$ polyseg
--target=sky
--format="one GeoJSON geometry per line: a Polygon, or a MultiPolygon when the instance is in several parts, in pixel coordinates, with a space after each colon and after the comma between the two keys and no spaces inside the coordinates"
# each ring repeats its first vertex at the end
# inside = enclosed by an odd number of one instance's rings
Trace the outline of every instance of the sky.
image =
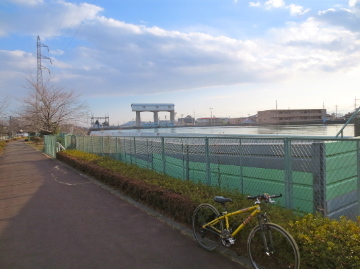
{"type": "MultiPolygon", "coordinates": [[[[67,89],[75,89],[89,108],[89,116],[101,117],[109,116],[111,125],[117,125],[136,119],[131,107],[132,103],[171,103],[175,105],[176,119],[189,115],[196,118],[205,117],[243,117],[256,114],[259,110],[280,109],[308,109],[326,108],[328,113],[345,114],[360,105],[360,0],[252,0],[101,0],[77,1],[55,0],[0,0],[0,98],[8,97],[11,103],[6,113],[11,114],[19,106],[17,99],[26,95],[25,81],[29,74],[37,76],[37,36],[47,47],[42,47],[43,76],[67,89]]],[[[141,121],[152,121],[154,115],[150,112],[141,112],[141,121]]],[[[170,119],[169,113],[161,112],[159,116],[160,120],[170,119]]]]}

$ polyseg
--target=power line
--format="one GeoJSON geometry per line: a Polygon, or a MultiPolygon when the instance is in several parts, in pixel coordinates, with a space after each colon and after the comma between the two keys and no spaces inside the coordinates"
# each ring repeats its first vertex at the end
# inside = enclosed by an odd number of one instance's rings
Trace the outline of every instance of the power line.
{"type": "MultiPolygon", "coordinates": [[[[60,50],[61,50],[65,53],[70,46],[75,37],[78,33],[82,25],[81,21],[87,20],[86,19],[90,12],[93,8],[97,0],[94,0],[90,6],[86,14],[82,19],[79,24],[79,25],[72,35],[70,40],[67,44],[66,46],[65,42],[66,38],[70,38],[70,31],[75,28],[73,26],[76,19],[79,15],[81,9],[83,5],[79,4],[78,9],[75,16],[74,17],[70,26],[66,32],[66,33],[64,36],[60,45],[60,50]]],[[[63,22],[63,19],[58,29],[58,32],[63,22]]],[[[67,14],[68,10],[68,8],[66,11],[67,14]]],[[[64,16],[63,18],[66,16],[64,14],[64,16]]],[[[60,59],[62,56],[61,54],[60,59]]]]}

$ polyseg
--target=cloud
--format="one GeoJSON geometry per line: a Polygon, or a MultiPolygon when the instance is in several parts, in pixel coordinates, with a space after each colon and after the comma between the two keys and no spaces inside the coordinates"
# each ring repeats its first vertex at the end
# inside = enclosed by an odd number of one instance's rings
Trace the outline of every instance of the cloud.
{"type": "Polygon", "coordinates": [[[78,37],[87,41],[92,47],[77,47],[62,74],[67,79],[71,80],[70,74],[79,74],[74,79],[84,84],[80,86],[93,94],[97,91],[94,86],[86,87],[85,83],[93,85],[101,85],[102,94],[113,95],[145,94],[167,92],[200,88],[286,80],[292,74],[299,72],[314,72],[318,71],[335,72],[348,69],[358,65],[360,58],[358,49],[359,45],[359,39],[355,34],[347,30],[332,28],[314,19],[309,19],[303,23],[290,23],[284,28],[271,30],[266,39],[250,40],[242,40],[221,36],[214,36],[197,32],[185,33],[174,31],[170,31],[157,27],[149,27],[131,24],[104,17],[100,17],[83,25],[78,37]]]}
{"type": "Polygon", "coordinates": [[[337,7],[328,9],[323,11],[319,11],[317,19],[332,25],[340,26],[353,31],[360,32],[360,0],[349,0],[349,6],[345,8],[341,7],[337,7]]]}
{"type": "Polygon", "coordinates": [[[278,57],[283,59],[283,64],[290,66],[293,70],[304,71],[318,71],[335,72],[349,70],[359,66],[360,54],[360,41],[358,35],[346,29],[331,27],[313,18],[309,18],[306,22],[300,24],[292,23],[286,28],[282,29],[273,29],[270,34],[275,39],[274,43],[281,47],[278,53],[278,57]]]}
{"type": "MultiPolygon", "coordinates": [[[[42,5],[34,6],[37,3],[41,2],[33,0],[29,2],[35,4],[21,7],[23,8],[14,9],[12,14],[0,17],[0,25],[3,33],[0,32],[0,36],[4,36],[10,33],[24,35],[33,35],[35,36],[40,35],[42,39],[63,34],[69,34],[69,30],[72,30],[71,34],[84,22],[94,19],[103,9],[102,8],[91,4],[83,3],[77,5],[61,1],[50,2],[42,5]]],[[[24,4],[28,0],[24,0],[24,4]]]]}
{"type": "Polygon", "coordinates": [[[266,1],[264,5],[265,7],[265,8],[269,9],[274,8],[278,8],[285,7],[285,2],[282,0],[268,0],[270,1],[266,1]]]}
{"type": "MultiPolygon", "coordinates": [[[[332,26],[316,18],[310,18],[301,23],[290,23],[279,29],[272,29],[265,38],[250,40],[238,39],[195,32],[170,31],[162,28],[131,24],[101,15],[102,8],[85,4],[77,5],[56,1],[57,13],[42,13],[40,7],[32,17],[25,17],[26,21],[35,20],[32,28],[28,28],[20,23],[14,25],[10,32],[36,36],[36,31],[43,33],[50,42],[67,36],[68,30],[73,32],[81,25],[74,38],[82,43],[71,46],[50,47],[50,54],[54,59],[54,64],[50,67],[52,76],[57,80],[69,87],[85,91],[87,96],[120,96],[141,95],[192,90],[201,88],[240,85],[247,85],[253,83],[280,82],[289,80],[296,73],[335,72],[344,71],[358,66],[360,62],[359,37],[349,30],[332,26]],[[55,23],[51,26],[41,23],[50,16],[54,16],[55,23]]],[[[17,51],[2,51],[0,56],[4,63],[0,70],[2,79],[9,81],[6,75],[9,69],[19,74],[30,68],[36,69],[36,54],[17,51]]]]}
{"type": "Polygon", "coordinates": [[[31,5],[29,6],[41,4],[45,1],[43,0],[4,0],[10,3],[16,4],[19,5],[31,5]]]}
{"type": "Polygon", "coordinates": [[[303,15],[309,11],[311,10],[309,9],[305,9],[304,7],[292,4],[290,4],[290,5],[286,7],[290,10],[290,14],[294,16],[301,15],[303,15]]]}
{"type": "Polygon", "coordinates": [[[349,7],[354,8],[360,8],[360,0],[349,0],[349,7]]]}
{"type": "Polygon", "coordinates": [[[260,7],[261,5],[261,3],[259,2],[249,2],[249,6],[252,7],[260,7]]]}
{"type": "MultiPolygon", "coordinates": [[[[287,9],[290,11],[290,15],[295,16],[303,15],[309,11],[311,10],[309,9],[305,9],[304,7],[297,5],[294,4],[286,5],[284,1],[282,0],[269,0],[264,3],[264,8],[268,10],[273,9],[281,8],[283,9],[287,9]]],[[[249,2],[249,6],[252,7],[260,7],[263,5],[259,2],[249,2]]]]}

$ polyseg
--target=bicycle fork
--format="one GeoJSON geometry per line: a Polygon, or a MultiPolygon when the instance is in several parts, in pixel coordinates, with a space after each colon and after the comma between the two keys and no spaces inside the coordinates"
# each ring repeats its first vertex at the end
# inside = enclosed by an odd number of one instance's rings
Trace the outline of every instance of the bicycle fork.
{"type": "Polygon", "coordinates": [[[260,232],[263,243],[264,249],[267,256],[274,254],[275,250],[274,251],[274,246],[273,241],[271,229],[270,230],[266,224],[267,223],[267,219],[266,215],[262,214],[259,214],[258,217],[259,224],[260,228],[260,232]],[[261,219],[263,216],[264,220],[261,219]],[[267,238],[266,236],[267,234],[267,238]]]}

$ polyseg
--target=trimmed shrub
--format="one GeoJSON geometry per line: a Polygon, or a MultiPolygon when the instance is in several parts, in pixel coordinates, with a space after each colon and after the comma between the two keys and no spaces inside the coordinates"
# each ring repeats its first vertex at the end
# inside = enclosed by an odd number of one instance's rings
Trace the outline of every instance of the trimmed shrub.
{"type": "Polygon", "coordinates": [[[323,217],[319,214],[309,214],[294,222],[291,222],[287,228],[296,241],[300,249],[303,268],[360,268],[360,224],[342,217],[338,220],[323,217]]]}
{"type": "Polygon", "coordinates": [[[171,217],[176,220],[185,223],[190,223],[191,221],[192,213],[197,205],[186,196],[178,194],[174,190],[162,188],[158,186],[147,183],[149,182],[127,177],[120,173],[116,172],[112,169],[106,168],[99,165],[94,161],[99,161],[102,163],[107,162],[111,163],[111,159],[107,160],[107,158],[100,158],[95,155],[85,155],[84,158],[88,161],[81,160],[79,157],[69,156],[64,151],[57,154],[58,159],[83,172],[124,193],[137,201],[145,203],[154,209],[159,211],[164,214],[171,217]]]}
{"type": "Polygon", "coordinates": [[[43,144],[44,143],[44,139],[40,137],[34,136],[36,137],[32,137],[31,140],[32,141],[33,141],[35,145],[43,144]]]}
{"type": "MultiPolygon", "coordinates": [[[[186,224],[191,225],[192,214],[196,206],[201,203],[210,203],[217,207],[220,212],[224,209],[219,205],[213,202],[213,196],[220,195],[233,198],[233,202],[228,205],[228,212],[250,206],[254,203],[248,200],[240,193],[222,190],[216,187],[212,187],[197,183],[176,179],[147,169],[124,163],[105,157],[73,150],[67,150],[58,153],[57,158],[75,168],[117,189],[136,200],[143,203],[176,220],[186,224]]],[[[358,223],[342,218],[338,220],[329,219],[321,216],[309,214],[302,216],[296,214],[290,210],[271,205],[267,214],[272,221],[284,227],[295,239],[299,247],[301,255],[301,268],[360,268],[360,217],[358,223]]],[[[239,233],[234,247],[235,251],[242,255],[246,254],[246,240],[250,230],[256,224],[254,218],[251,224],[246,226],[244,231],[239,233]]],[[[235,217],[230,221],[236,225],[242,222],[249,214],[242,214],[235,217]]]]}

